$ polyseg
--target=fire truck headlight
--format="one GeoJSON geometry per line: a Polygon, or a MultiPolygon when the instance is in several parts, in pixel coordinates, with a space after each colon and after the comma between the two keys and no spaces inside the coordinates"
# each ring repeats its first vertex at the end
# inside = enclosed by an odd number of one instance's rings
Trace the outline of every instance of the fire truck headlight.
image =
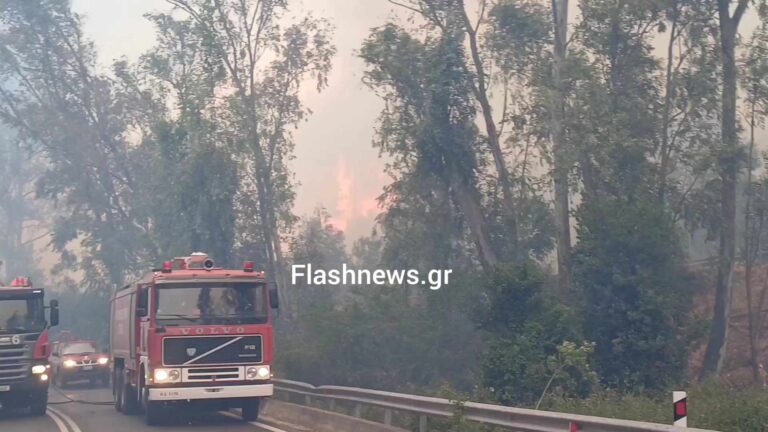
{"type": "Polygon", "coordinates": [[[157,383],[166,383],[175,382],[180,379],[180,374],[179,370],[175,369],[156,369],[154,372],[154,381],[157,383]]]}
{"type": "Polygon", "coordinates": [[[46,372],[46,366],[44,365],[34,365],[31,370],[33,374],[42,374],[46,372]]]}
{"type": "Polygon", "coordinates": [[[98,364],[103,365],[107,364],[109,361],[110,360],[106,357],[102,357],[98,359],[98,364]]]}
{"type": "Polygon", "coordinates": [[[71,368],[75,366],[76,366],[77,362],[73,360],[65,360],[63,363],[64,367],[67,368],[71,368]]]}
{"type": "Polygon", "coordinates": [[[259,379],[263,380],[271,378],[270,367],[268,366],[253,366],[246,369],[246,379],[251,380],[255,380],[259,379]]]}
{"type": "Polygon", "coordinates": [[[41,374],[40,376],[40,380],[43,381],[47,381],[48,379],[48,375],[46,374],[41,374]]]}

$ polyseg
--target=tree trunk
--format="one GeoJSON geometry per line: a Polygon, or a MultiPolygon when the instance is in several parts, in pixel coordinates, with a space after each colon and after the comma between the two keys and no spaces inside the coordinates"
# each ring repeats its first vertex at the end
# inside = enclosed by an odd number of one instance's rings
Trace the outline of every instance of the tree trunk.
{"type": "Polygon", "coordinates": [[[473,237],[480,259],[482,267],[487,270],[492,268],[498,264],[498,259],[491,246],[482,211],[475,193],[472,187],[468,186],[461,177],[454,170],[450,170],[449,175],[452,194],[457,205],[466,219],[473,237]]]}
{"type": "MultiPolygon", "coordinates": [[[[754,140],[756,109],[756,103],[753,99],[751,102],[750,129],[750,139],[748,157],[746,202],[745,217],[744,239],[745,281],[745,286],[747,302],[747,312],[750,353],[750,361],[752,369],[754,383],[758,383],[761,378],[758,350],[758,340],[757,335],[755,310],[753,306],[752,271],[755,257],[752,251],[757,249],[752,247],[752,240],[751,236],[752,232],[751,225],[752,221],[751,208],[753,191],[752,184],[752,165],[754,149],[754,140]]],[[[761,235],[758,231],[757,236],[761,235]]]]}
{"type": "Polygon", "coordinates": [[[678,12],[677,5],[675,2],[670,33],[670,38],[667,47],[667,52],[665,82],[665,90],[662,120],[661,144],[659,152],[659,168],[657,189],[660,203],[663,205],[666,198],[667,178],[669,167],[670,150],[669,149],[669,134],[672,94],[672,78],[674,58],[674,46],[677,36],[678,12]]]}
{"type": "Polygon", "coordinates": [[[562,296],[566,295],[570,290],[572,281],[571,268],[571,246],[569,202],[569,188],[568,181],[570,169],[564,125],[565,115],[565,98],[563,76],[563,68],[567,53],[567,28],[568,0],[552,0],[552,8],[554,31],[554,53],[552,70],[553,82],[551,109],[551,126],[552,150],[554,165],[553,175],[554,191],[554,205],[557,246],[558,270],[558,287],[562,296]]]}
{"type": "Polygon", "coordinates": [[[492,155],[502,192],[502,203],[506,220],[509,226],[509,233],[515,260],[522,258],[524,253],[518,249],[519,244],[517,214],[510,176],[500,144],[498,128],[493,117],[492,108],[488,96],[488,87],[484,68],[477,39],[477,33],[469,19],[463,1],[461,0],[461,11],[466,32],[468,36],[471,55],[477,81],[473,91],[480,105],[486,130],[488,146],[492,155]]]}
{"type": "Polygon", "coordinates": [[[735,43],[739,20],[747,1],[741,1],[733,18],[729,17],[730,0],[719,0],[719,12],[722,65],[722,108],[721,130],[723,146],[718,157],[718,167],[721,180],[721,220],[717,278],[715,296],[714,313],[700,378],[705,379],[712,376],[717,376],[721,372],[726,353],[729,325],[732,288],[732,275],[736,245],[736,182],[739,169],[737,126],[736,122],[737,76],[735,60],[735,43]]]}

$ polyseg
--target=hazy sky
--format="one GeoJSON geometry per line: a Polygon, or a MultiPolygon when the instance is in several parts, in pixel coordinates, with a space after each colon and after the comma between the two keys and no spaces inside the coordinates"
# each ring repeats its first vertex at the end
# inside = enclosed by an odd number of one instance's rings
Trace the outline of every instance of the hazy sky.
{"type": "MultiPolygon", "coordinates": [[[[337,226],[347,232],[348,241],[370,232],[377,209],[375,200],[388,180],[383,173],[383,163],[378,157],[378,151],[371,146],[375,120],[381,108],[380,101],[360,82],[364,64],[354,54],[372,27],[383,24],[393,9],[385,0],[305,0],[294,3],[291,15],[301,16],[309,12],[315,16],[329,19],[336,27],[335,42],[338,49],[328,87],[323,93],[318,94],[310,84],[302,97],[313,113],[296,132],[296,159],[292,164],[299,185],[295,210],[298,215],[306,215],[319,205],[324,205],[332,215],[337,226]]],[[[165,0],[72,0],[73,8],[85,17],[84,33],[96,43],[102,65],[106,65],[123,56],[133,60],[152,47],[154,40],[154,28],[143,16],[147,12],[165,10],[169,8],[165,0]]]]}

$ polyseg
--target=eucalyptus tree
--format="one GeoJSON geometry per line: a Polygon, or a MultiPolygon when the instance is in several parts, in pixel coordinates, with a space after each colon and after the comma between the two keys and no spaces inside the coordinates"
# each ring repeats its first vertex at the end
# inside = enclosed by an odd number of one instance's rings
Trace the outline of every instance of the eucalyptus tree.
{"type": "MultiPolygon", "coordinates": [[[[416,208],[420,212],[435,212],[440,221],[458,214],[467,225],[480,262],[486,268],[494,266],[499,260],[491,245],[477,184],[478,161],[475,149],[477,129],[474,123],[475,113],[471,97],[471,78],[464,67],[462,39],[458,33],[441,33],[419,40],[395,24],[388,24],[373,31],[361,48],[361,56],[368,66],[364,79],[367,85],[376,91],[386,104],[381,114],[375,145],[393,158],[387,169],[396,181],[388,187],[383,200],[388,209],[385,219],[403,214],[404,207],[416,208]]],[[[444,232],[441,236],[444,242],[452,242],[451,232],[444,232]]],[[[422,219],[419,223],[431,225],[433,221],[422,219]]],[[[455,248],[449,247],[442,253],[448,253],[455,248]]]]}
{"type": "MultiPolygon", "coordinates": [[[[296,234],[291,238],[289,248],[291,265],[311,265],[313,269],[327,271],[335,269],[342,269],[343,265],[350,262],[344,244],[344,233],[332,225],[330,215],[324,208],[317,208],[311,215],[300,220],[296,234]]],[[[306,279],[302,279],[293,284],[299,295],[297,306],[302,315],[321,305],[328,307],[344,303],[344,296],[347,290],[347,286],[338,284],[322,284],[310,283],[306,279]]]]}
{"type": "Polygon", "coordinates": [[[681,243],[672,213],[658,200],[655,156],[659,138],[662,90],[659,84],[659,63],[654,54],[653,41],[666,19],[664,5],[656,1],[585,0],[580,3],[582,21],[576,26],[570,57],[574,62],[570,69],[573,74],[566,120],[580,179],[581,202],[576,212],[579,242],[574,249],[574,297],[584,319],[582,323],[585,339],[596,342],[594,354],[595,368],[604,384],[626,390],[634,388],[661,389],[682,379],[681,371],[686,361],[686,348],[679,343],[679,329],[686,323],[688,308],[687,296],[688,276],[683,266],[681,243]]]}
{"type": "Polygon", "coordinates": [[[82,261],[72,261],[86,272],[91,282],[97,285],[121,283],[124,275],[132,270],[148,248],[146,240],[148,226],[134,213],[131,202],[135,192],[135,180],[125,135],[126,127],[121,104],[115,99],[111,81],[96,71],[96,56],[93,44],[83,36],[80,17],[71,11],[68,0],[5,0],[0,6],[0,118],[17,132],[18,136],[29,150],[43,153],[48,163],[37,182],[37,194],[52,200],[72,214],[53,221],[53,246],[64,254],[70,242],[77,240],[84,253],[82,261]]]}
{"type": "Polygon", "coordinates": [[[551,119],[550,123],[552,147],[554,198],[554,208],[557,238],[558,280],[560,292],[566,292],[570,291],[572,281],[571,268],[571,239],[569,179],[570,167],[568,155],[565,126],[566,105],[565,83],[568,31],[568,0],[552,0],[551,7],[554,36],[552,68],[552,87],[550,113],[551,119]]]}
{"type": "Polygon", "coordinates": [[[235,198],[238,192],[238,168],[231,148],[227,147],[227,136],[218,119],[221,115],[215,93],[222,80],[223,70],[209,57],[191,19],[179,20],[167,14],[154,14],[147,17],[156,25],[157,44],[133,66],[122,60],[114,66],[117,78],[117,91],[127,107],[126,116],[140,136],[140,145],[134,149],[134,157],[145,162],[136,166],[138,187],[143,191],[155,192],[138,196],[136,205],[151,222],[152,234],[160,259],[187,254],[191,251],[204,250],[222,264],[230,263],[235,240],[235,198]]]}
{"type": "MultiPolygon", "coordinates": [[[[224,81],[220,87],[228,96],[224,96],[226,109],[222,116],[240,163],[241,183],[237,199],[238,209],[248,216],[247,210],[254,203],[258,209],[258,225],[257,229],[267,259],[268,271],[280,288],[286,288],[286,281],[282,245],[284,232],[294,220],[290,210],[293,197],[293,178],[286,164],[292,156],[293,144],[290,129],[304,119],[308,112],[298,95],[307,78],[314,79],[318,91],[325,87],[335,49],[330,40],[331,28],[327,22],[307,17],[292,25],[283,28],[278,24],[290,7],[286,0],[166,0],[194,21],[194,28],[211,57],[224,70],[224,81]]],[[[238,223],[249,225],[249,218],[240,217],[238,223]]],[[[284,289],[280,289],[284,297],[291,294],[284,289]]],[[[292,302],[286,303],[289,314],[292,302]]]]}
{"type": "Polygon", "coordinates": [[[739,141],[736,111],[737,103],[737,81],[736,50],[740,23],[750,3],[750,0],[717,0],[716,4],[719,27],[721,65],[721,134],[722,144],[717,152],[717,166],[720,179],[720,219],[718,265],[713,318],[701,373],[702,378],[720,374],[725,356],[729,331],[732,288],[732,277],[736,248],[736,200],[737,178],[742,169],[742,159],[743,153],[739,141]]]}
{"type": "Polygon", "coordinates": [[[0,282],[18,275],[27,275],[38,281],[42,277],[35,254],[35,242],[51,234],[42,222],[47,209],[34,198],[34,183],[43,165],[39,157],[30,154],[24,150],[12,132],[0,127],[0,263],[0,282]]]}
{"type": "Polygon", "coordinates": [[[491,95],[493,85],[492,80],[490,57],[482,45],[487,19],[487,14],[493,5],[491,1],[483,0],[478,1],[478,17],[471,17],[463,0],[412,0],[400,1],[390,0],[390,2],[417,14],[423,18],[430,29],[447,37],[460,37],[467,43],[468,51],[464,53],[460,64],[471,79],[470,89],[479,108],[479,112],[485,131],[483,142],[493,164],[503,207],[501,214],[506,228],[504,236],[511,245],[515,261],[524,255],[519,246],[518,219],[521,212],[516,203],[512,174],[502,144],[503,125],[506,121],[504,113],[499,120],[494,116],[491,95]]]}
{"type": "Polygon", "coordinates": [[[759,296],[755,296],[754,265],[759,260],[763,243],[765,220],[765,176],[757,181],[753,180],[755,153],[755,129],[765,126],[765,120],[768,113],[768,22],[763,21],[751,37],[747,46],[747,51],[741,62],[742,72],[741,80],[745,95],[744,114],[748,125],[749,137],[745,202],[742,253],[744,264],[744,283],[746,297],[750,359],[754,383],[760,382],[760,352],[759,343],[765,316],[763,312],[766,294],[763,288],[759,296]]]}

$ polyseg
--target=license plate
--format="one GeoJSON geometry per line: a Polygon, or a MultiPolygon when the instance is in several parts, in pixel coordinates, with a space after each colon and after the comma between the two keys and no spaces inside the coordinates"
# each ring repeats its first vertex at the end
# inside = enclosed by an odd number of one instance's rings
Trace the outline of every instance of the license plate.
{"type": "Polygon", "coordinates": [[[82,370],[86,371],[94,369],[93,368],[93,366],[84,366],[83,365],[82,370]]]}
{"type": "Polygon", "coordinates": [[[8,385],[0,385],[0,392],[5,392],[10,391],[10,386],[8,385]]]}

